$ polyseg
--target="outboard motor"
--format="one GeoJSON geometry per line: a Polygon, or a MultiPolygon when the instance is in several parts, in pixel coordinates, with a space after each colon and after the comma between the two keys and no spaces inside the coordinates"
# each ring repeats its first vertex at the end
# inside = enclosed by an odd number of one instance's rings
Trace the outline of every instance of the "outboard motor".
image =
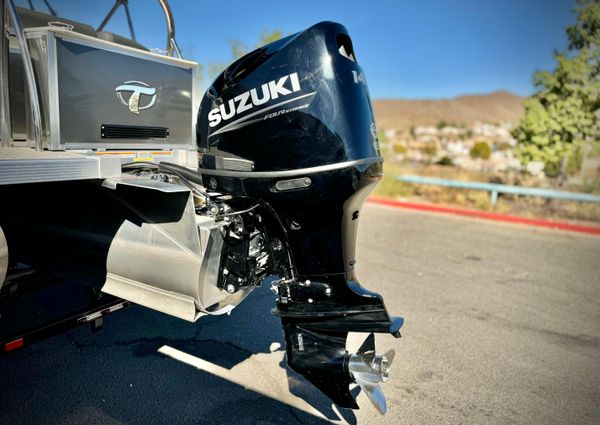
{"type": "MultiPolygon", "coordinates": [[[[272,272],[282,277],[272,285],[279,298],[273,313],[281,318],[286,340],[288,366],[305,377],[341,407],[358,408],[349,388],[350,383],[357,382],[383,414],[387,407],[378,383],[386,379],[393,352],[377,357],[372,333],[356,354],[346,352],[346,339],[349,332],[369,332],[390,333],[398,338],[403,319],[389,317],[381,295],[366,290],[359,284],[354,272],[356,235],[361,205],[382,176],[382,163],[371,103],[365,79],[346,29],[340,24],[322,22],[302,32],[292,35],[253,51],[232,64],[216,79],[203,98],[197,121],[197,142],[201,154],[197,182],[228,199],[257,206],[254,212],[261,211],[259,220],[267,230],[272,272]]],[[[245,247],[235,255],[223,255],[221,272],[226,271],[224,285],[233,292],[243,280],[232,270],[253,267],[242,260],[245,247]]]]}

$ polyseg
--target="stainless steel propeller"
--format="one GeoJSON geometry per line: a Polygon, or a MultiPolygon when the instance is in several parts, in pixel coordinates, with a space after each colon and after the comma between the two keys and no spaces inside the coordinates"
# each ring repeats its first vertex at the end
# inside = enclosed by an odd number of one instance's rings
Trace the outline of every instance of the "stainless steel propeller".
{"type": "Polygon", "coordinates": [[[365,393],[369,399],[381,414],[385,414],[387,409],[385,397],[380,385],[381,382],[385,382],[389,376],[389,368],[395,356],[395,351],[391,350],[380,356],[376,355],[375,348],[375,338],[372,332],[363,343],[356,353],[351,355],[348,364],[348,370],[355,381],[365,393]]]}

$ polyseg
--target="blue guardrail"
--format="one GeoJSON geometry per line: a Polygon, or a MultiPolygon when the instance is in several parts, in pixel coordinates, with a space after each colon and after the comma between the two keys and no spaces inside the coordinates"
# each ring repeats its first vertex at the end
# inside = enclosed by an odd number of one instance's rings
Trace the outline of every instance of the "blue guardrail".
{"type": "Polygon", "coordinates": [[[588,202],[600,203],[600,196],[584,193],[561,191],[539,188],[533,188],[491,183],[473,182],[460,181],[447,179],[428,177],[409,175],[404,175],[400,176],[395,176],[397,180],[407,183],[442,186],[474,190],[482,190],[490,192],[492,206],[496,203],[499,193],[505,193],[526,196],[533,196],[571,201],[588,202]]]}

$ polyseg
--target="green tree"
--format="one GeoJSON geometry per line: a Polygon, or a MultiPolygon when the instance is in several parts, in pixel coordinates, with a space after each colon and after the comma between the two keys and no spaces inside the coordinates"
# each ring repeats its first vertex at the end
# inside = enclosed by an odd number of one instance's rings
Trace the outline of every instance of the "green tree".
{"type": "Polygon", "coordinates": [[[248,53],[247,47],[244,43],[237,39],[232,39],[234,40],[229,40],[228,43],[230,46],[231,51],[233,59],[236,60],[248,53]]]}
{"type": "Polygon", "coordinates": [[[259,42],[257,46],[258,47],[265,45],[278,40],[282,38],[284,36],[283,35],[282,31],[275,29],[276,30],[266,31],[262,31],[259,38],[259,42]]]}
{"type": "Polygon", "coordinates": [[[554,56],[558,64],[553,72],[543,71],[534,74],[534,84],[538,92],[524,102],[525,114],[512,134],[518,141],[517,154],[524,163],[531,161],[544,161],[546,175],[555,176],[568,171],[573,172],[579,168],[586,143],[592,145],[592,150],[597,150],[600,138],[600,0],[578,0],[576,23],[566,29],[570,45],[567,50],[554,56]]]}
{"type": "MultiPolygon", "coordinates": [[[[280,39],[283,35],[282,31],[275,29],[277,30],[263,30],[259,36],[259,38],[254,48],[258,48],[264,45],[280,39]]],[[[248,51],[248,46],[238,39],[233,39],[228,41],[231,50],[232,62],[244,56],[248,51]]],[[[209,79],[212,79],[226,68],[227,65],[220,63],[213,63],[208,66],[208,73],[209,79]]]]}

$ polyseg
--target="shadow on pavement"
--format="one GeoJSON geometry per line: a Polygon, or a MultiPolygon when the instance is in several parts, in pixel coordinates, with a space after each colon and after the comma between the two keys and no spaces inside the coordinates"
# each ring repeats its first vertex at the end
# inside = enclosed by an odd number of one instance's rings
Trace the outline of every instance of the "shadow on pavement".
{"type": "MultiPolygon", "coordinates": [[[[201,318],[195,325],[141,307],[135,306],[107,317],[103,331],[93,334],[86,326],[0,358],[0,423],[114,424],[185,423],[204,424],[233,422],[237,424],[287,424],[291,423],[318,424],[328,422],[276,399],[256,392],[222,378],[166,357],[156,351],[164,344],[230,370],[256,353],[269,353],[273,343],[278,343],[281,351],[285,349],[283,335],[278,319],[270,314],[273,298],[265,283],[229,316],[201,318]]],[[[278,367],[286,368],[290,392],[306,401],[329,419],[339,420],[326,397],[281,362],[278,367]]],[[[339,409],[347,422],[357,423],[353,411],[339,409]]]]}

